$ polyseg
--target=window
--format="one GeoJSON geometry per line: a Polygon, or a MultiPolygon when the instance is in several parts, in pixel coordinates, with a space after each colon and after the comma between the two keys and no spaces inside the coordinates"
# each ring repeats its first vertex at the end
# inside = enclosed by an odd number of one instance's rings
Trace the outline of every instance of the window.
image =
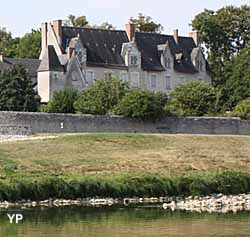
{"type": "Polygon", "coordinates": [[[131,65],[137,65],[138,61],[137,56],[131,56],[131,65]]]}
{"type": "Polygon", "coordinates": [[[197,61],[197,67],[198,71],[203,71],[203,62],[201,61],[197,61]]]}
{"type": "Polygon", "coordinates": [[[131,75],[131,82],[130,86],[133,88],[138,88],[140,85],[140,74],[137,72],[132,72],[131,75]]]}
{"type": "Polygon", "coordinates": [[[157,84],[157,79],[156,75],[151,75],[151,88],[156,88],[157,84]]]}
{"type": "Polygon", "coordinates": [[[165,86],[166,85],[165,89],[167,90],[171,90],[171,76],[167,75],[165,78],[165,84],[166,82],[165,86]]]}
{"type": "Polygon", "coordinates": [[[128,82],[128,73],[126,72],[121,72],[120,75],[120,79],[125,82],[128,82]]]}
{"type": "Polygon", "coordinates": [[[165,67],[168,69],[172,68],[171,67],[171,59],[170,58],[166,58],[165,61],[165,67]]]}
{"type": "Polygon", "coordinates": [[[105,72],[104,76],[105,80],[107,80],[112,79],[113,73],[110,71],[106,71],[108,72],[105,72]]]}
{"type": "Polygon", "coordinates": [[[89,82],[93,82],[95,79],[95,73],[92,71],[87,71],[86,75],[88,83],[89,82]]]}

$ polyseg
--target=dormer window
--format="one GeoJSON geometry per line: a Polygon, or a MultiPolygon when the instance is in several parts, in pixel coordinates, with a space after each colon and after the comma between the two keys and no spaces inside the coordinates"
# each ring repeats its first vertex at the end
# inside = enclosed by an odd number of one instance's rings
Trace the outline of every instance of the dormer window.
{"type": "Polygon", "coordinates": [[[199,71],[203,71],[203,62],[201,61],[197,61],[197,70],[199,71]]]}
{"type": "Polygon", "coordinates": [[[131,56],[131,65],[137,65],[138,64],[138,60],[137,56],[131,56]]]}
{"type": "Polygon", "coordinates": [[[166,68],[169,69],[171,68],[171,59],[170,58],[166,58],[165,65],[166,68]]]}

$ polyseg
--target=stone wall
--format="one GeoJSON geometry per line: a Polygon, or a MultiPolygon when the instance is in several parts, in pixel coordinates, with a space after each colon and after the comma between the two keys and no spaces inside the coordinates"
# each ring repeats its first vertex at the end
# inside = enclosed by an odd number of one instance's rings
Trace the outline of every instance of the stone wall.
{"type": "Polygon", "coordinates": [[[250,135],[250,121],[242,120],[235,118],[215,118],[179,117],[167,117],[155,123],[151,122],[143,122],[116,116],[115,117],[103,116],[79,115],[53,114],[39,113],[8,112],[0,112],[0,134],[15,134],[20,135],[32,133],[83,133],[106,132],[140,133],[157,133],[178,134],[176,133],[185,134],[215,134],[250,135]]]}

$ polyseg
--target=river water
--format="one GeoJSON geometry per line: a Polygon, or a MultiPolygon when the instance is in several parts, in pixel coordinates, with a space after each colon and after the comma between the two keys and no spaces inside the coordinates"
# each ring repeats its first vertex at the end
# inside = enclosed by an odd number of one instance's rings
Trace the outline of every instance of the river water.
{"type": "Polygon", "coordinates": [[[250,236],[250,213],[245,212],[234,214],[205,214],[181,212],[175,212],[165,211],[159,208],[146,207],[130,208],[97,208],[75,207],[68,207],[66,208],[41,208],[26,210],[0,210],[0,237],[93,237],[164,237],[168,236],[175,237],[206,237],[210,236],[217,237],[228,236],[237,237],[250,236]],[[7,214],[20,213],[24,216],[24,220],[18,224],[10,224],[7,214]]]}

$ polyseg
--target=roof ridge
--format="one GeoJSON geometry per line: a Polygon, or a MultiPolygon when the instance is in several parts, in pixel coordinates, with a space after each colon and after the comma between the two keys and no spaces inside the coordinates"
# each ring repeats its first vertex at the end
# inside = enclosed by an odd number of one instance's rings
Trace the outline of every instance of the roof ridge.
{"type": "MultiPolygon", "coordinates": [[[[153,32],[136,32],[137,35],[137,33],[142,34],[147,34],[158,35],[162,36],[175,37],[173,35],[169,34],[165,34],[153,32]]],[[[192,40],[192,37],[188,36],[177,36],[180,38],[191,38],[192,40]]]]}
{"type": "Polygon", "coordinates": [[[90,30],[103,31],[107,31],[122,32],[127,32],[124,30],[117,30],[113,29],[115,30],[111,29],[102,29],[90,27],[82,27],[68,26],[61,26],[64,28],[72,28],[86,30],[90,30]]]}

